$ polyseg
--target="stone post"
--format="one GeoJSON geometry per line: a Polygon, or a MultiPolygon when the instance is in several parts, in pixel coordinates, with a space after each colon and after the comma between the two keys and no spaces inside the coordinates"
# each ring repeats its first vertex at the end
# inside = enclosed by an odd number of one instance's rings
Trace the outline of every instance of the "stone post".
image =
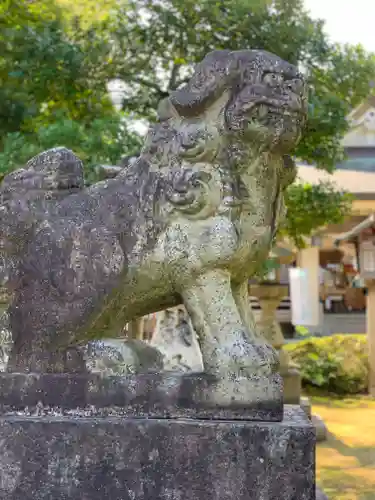
{"type": "Polygon", "coordinates": [[[258,324],[265,337],[272,346],[278,351],[280,363],[280,373],[283,378],[284,384],[284,402],[292,404],[299,404],[301,392],[301,377],[298,368],[291,360],[289,355],[283,348],[285,341],[281,328],[276,318],[276,311],[283,297],[287,296],[288,290],[287,285],[271,284],[264,285],[263,284],[251,286],[250,294],[258,298],[261,308],[261,316],[258,324]]]}
{"type": "Polygon", "coordinates": [[[143,340],[144,334],[144,321],[143,317],[141,317],[136,319],[129,323],[128,328],[128,330],[130,337],[139,340],[143,340]]]}

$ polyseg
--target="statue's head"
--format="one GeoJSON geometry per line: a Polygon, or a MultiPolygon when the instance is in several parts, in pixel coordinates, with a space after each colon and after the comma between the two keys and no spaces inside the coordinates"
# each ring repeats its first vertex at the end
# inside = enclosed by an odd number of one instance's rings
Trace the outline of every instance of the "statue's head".
{"type": "Polygon", "coordinates": [[[306,88],[304,80],[296,67],[267,52],[256,50],[229,51],[223,50],[209,53],[197,67],[189,82],[180,89],[172,92],[159,106],[159,119],[161,123],[169,123],[180,136],[180,154],[193,161],[206,160],[216,152],[220,144],[257,145],[265,151],[271,151],[283,155],[289,152],[298,142],[305,123],[307,109],[306,88]]]}

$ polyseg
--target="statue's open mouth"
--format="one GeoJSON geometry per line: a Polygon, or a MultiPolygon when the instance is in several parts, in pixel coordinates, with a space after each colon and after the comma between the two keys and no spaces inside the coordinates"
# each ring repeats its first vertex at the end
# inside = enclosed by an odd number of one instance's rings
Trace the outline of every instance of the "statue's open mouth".
{"type": "Polygon", "coordinates": [[[301,118],[303,114],[303,109],[296,110],[292,106],[286,105],[280,105],[280,103],[276,104],[270,103],[265,104],[261,104],[257,106],[257,118],[265,118],[271,115],[276,116],[274,115],[281,116],[286,116],[296,118],[301,118]]]}
{"type": "Polygon", "coordinates": [[[305,116],[306,110],[303,102],[299,96],[290,94],[270,97],[272,96],[267,96],[261,97],[253,101],[253,102],[247,109],[252,112],[253,116],[260,120],[265,119],[268,117],[273,117],[277,116],[282,117],[291,117],[299,120],[305,116]]]}

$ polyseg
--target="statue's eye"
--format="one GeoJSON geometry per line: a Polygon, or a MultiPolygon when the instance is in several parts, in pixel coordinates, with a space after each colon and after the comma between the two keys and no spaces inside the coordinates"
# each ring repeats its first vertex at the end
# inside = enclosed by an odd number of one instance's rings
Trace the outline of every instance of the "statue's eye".
{"type": "Polygon", "coordinates": [[[273,86],[280,85],[284,80],[283,75],[279,73],[268,73],[264,75],[263,81],[268,85],[273,86]]]}

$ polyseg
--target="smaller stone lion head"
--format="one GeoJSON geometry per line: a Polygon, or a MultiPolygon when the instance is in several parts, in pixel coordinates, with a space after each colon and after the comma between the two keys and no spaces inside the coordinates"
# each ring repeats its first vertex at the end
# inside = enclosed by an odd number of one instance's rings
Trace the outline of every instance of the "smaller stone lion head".
{"type": "MultiPolygon", "coordinates": [[[[7,253],[15,253],[17,248],[21,249],[32,225],[39,221],[44,219],[48,210],[46,205],[51,201],[57,201],[70,194],[83,190],[84,186],[84,175],[82,162],[73,152],[64,147],[58,147],[40,153],[28,161],[25,167],[14,171],[4,176],[0,184],[0,254],[7,253]]],[[[53,204],[48,204],[51,209],[53,204]]]]}
{"type": "Polygon", "coordinates": [[[149,153],[160,153],[160,146],[169,157],[180,157],[191,162],[211,161],[220,151],[235,143],[237,148],[244,149],[248,143],[257,150],[268,151],[283,155],[291,151],[298,142],[306,120],[307,109],[306,86],[303,77],[296,67],[265,51],[253,50],[232,51],[221,50],[209,53],[197,67],[189,82],[179,90],[171,92],[169,97],[161,102],[159,108],[159,125],[155,127],[145,151],[151,146],[149,153]]]}

